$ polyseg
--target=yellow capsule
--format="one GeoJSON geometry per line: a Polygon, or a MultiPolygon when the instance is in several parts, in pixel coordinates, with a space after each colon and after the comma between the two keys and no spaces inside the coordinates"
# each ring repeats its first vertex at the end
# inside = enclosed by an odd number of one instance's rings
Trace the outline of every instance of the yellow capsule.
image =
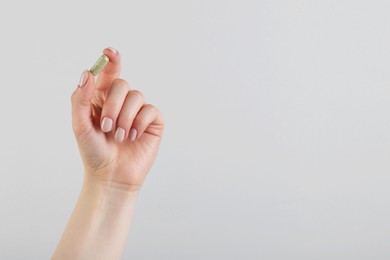
{"type": "Polygon", "coordinates": [[[95,76],[99,74],[104,67],[109,61],[109,58],[105,55],[103,54],[97,61],[94,65],[90,70],[91,73],[95,76]]]}

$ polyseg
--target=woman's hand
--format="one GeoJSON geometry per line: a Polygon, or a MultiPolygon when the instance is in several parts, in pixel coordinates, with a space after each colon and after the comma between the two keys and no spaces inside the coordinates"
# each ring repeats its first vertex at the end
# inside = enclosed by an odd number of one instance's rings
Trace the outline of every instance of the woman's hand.
{"type": "Polygon", "coordinates": [[[51,259],[120,259],[124,249],[131,223],[139,190],[156,156],[163,132],[164,122],[160,111],[150,104],[146,104],[143,96],[139,91],[130,90],[126,82],[119,78],[120,70],[120,55],[114,49],[108,48],[103,51],[110,61],[96,79],[88,70],[83,73],[79,85],[72,95],[72,124],[84,165],[85,171],[84,182],[79,198],[63,235],[51,259]]]}
{"type": "Polygon", "coordinates": [[[122,189],[126,191],[138,191],[142,184],[156,156],[163,133],[164,127],[164,120],[159,110],[151,104],[146,104],[143,94],[137,90],[131,90],[126,81],[120,78],[120,54],[112,48],[107,48],[103,52],[110,60],[95,80],[94,76],[88,71],[83,72],[79,85],[72,95],[72,121],[73,129],[83,161],[85,172],[85,178],[116,189],[122,189]]]}

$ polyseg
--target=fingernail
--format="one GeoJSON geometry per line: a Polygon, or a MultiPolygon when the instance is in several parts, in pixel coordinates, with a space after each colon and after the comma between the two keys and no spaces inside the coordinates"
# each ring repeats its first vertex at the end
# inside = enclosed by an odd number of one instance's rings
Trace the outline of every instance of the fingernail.
{"type": "Polygon", "coordinates": [[[114,53],[115,54],[119,53],[118,52],[117,50],[111,47],[106,48],[108,49],[114,53]]]}
{"type": "Polygon", "coordinates": [[[84,87],[88,79],[88,77],[89,75],[87,70],[86,70],[82,73],[78,87],[80,87],[80,88],[84,87]]]}
{"type": "Polygon", "coordinates": [[[101,128],[103,132],[107,132],[111,131],[113,123],[112,119],[108,118],[109,117],[104,117],[102,121],[101,128]]]}
{"type": "Polygon", "coordinates": [[[130,141],[134,141],[136,138],[137,134],[137,130],[134,128],[132,128],[130,132],[130,141]]]}
{"type": "Polygon", "coordinates": [[[116,131],[115,138],[116,141],[118,142],[122,142],[124,139],[125,135],[125,131],[124,129],[119,127],[116,131]]]}

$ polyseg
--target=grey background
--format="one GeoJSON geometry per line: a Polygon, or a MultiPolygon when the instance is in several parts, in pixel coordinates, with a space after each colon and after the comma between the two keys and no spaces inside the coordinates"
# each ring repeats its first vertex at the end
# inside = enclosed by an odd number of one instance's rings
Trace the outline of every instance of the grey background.
{"type": "Polygon", "coordinates": [[[390,259],[390,176],[390,75],[389,71],[390,55],[390,3],[386,1],[270,1],[231,0],[101,1],[3,1],[0,5],[1,88],[0,183],[0,259],[48,259],[57,245],[78,196],[82,180],[82,167],[71,129],[70,96],[83,70],[91,67],[105,46],[117,47],[123,57],[123,76],[133,88],[143,92],[148,102],[160,108],[166,118],[166,130],[159,155],[146,181],[139,200],[124,259],[390,259]]]}

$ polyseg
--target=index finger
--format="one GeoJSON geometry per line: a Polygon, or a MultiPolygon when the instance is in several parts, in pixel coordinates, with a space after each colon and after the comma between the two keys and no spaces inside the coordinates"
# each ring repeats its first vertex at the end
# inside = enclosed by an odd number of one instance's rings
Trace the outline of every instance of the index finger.
{"type": "Polygon", "coordinates": [[[104,90],[109,88],[113,80],[120,77],[121,65],[121,61],[120,63],[121,58],[120,55],[117,50],[116,50],[112,48],[104,48],[103,52],[109,59],[109,61],[103,69],[98,75],[96,82],[96,89],[99,90],[104,90]]]}

